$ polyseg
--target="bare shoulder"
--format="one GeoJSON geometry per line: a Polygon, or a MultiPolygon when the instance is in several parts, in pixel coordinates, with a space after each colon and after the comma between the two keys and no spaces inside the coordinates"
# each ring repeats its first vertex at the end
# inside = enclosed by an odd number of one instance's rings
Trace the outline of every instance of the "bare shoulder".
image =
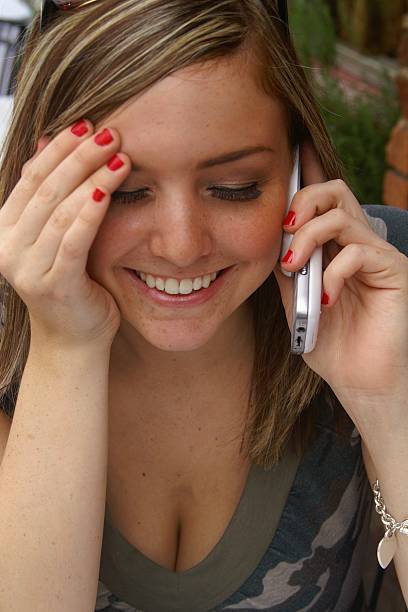
{"type": "Polygon", "coordinates": [[[0,465],[2,460],[5,450],[12,423],[12,419],[7,416],[4,411],[0,407],[0,465]]]}

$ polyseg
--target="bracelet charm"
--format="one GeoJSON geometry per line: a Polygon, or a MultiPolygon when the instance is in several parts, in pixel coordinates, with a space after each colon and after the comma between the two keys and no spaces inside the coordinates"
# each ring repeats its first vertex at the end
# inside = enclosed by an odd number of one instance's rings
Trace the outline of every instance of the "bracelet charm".
{"type": "Polygon", "coordinates": [[[397,542],[394,533],[387,535],[391,532],[387,531],[382,539],[379,543],[377,549],[377,558],[380,565],[384,570],[388,566],[394,556],[397,546],[397,542]]]}
{"type": "Polygon", "coordinates": [[[385,528],[385,534],[377,548],[377,558],[380,565],[384,570],[388,566],[395,554],[397,547],[397,540],[394,533],[397,531],[404,535],[408,535],[408,519],[405,520],[399,523],[386,511],[384,500],[381,496],[378,478],[372,488],[374,494],[375,508],[376,512],[381,516],[381,520],[385,528]]]}

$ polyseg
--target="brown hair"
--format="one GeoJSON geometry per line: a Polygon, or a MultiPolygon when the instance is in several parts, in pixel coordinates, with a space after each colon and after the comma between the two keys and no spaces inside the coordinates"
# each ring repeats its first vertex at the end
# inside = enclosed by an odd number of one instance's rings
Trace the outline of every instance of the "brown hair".
{"type": "MultiPolygon", "coordinates": [[[[86,117],[95,125],[151,85],[174,72],[195,63],[219,59],[240,52],[248,52],[255,67],[259,86],[268,94],[281,100],[288,113],[290,144],[300,142],[307,136],[313,141],[328,179],[343,178],[342,167],[329,137],[307,78],[277,13],[275,0],[113,0],[91,3],[75,10],[59,12],[43,32],[39,32],[39,15],[35,16],[26,33],[16,83],[11,123],[3,149],[4,160],[1,168],[0,205],[4,204],[20,177],[23,164],[33,155],[39,137],[43,134],[53,137],[77,119],[86,117]]],[[[310,369],[301,357],[290,354],[290,334],[274,273],[249,298],[254,311],[255,351],[247,421],[241,446],[252,461],[267,468],[278,463],[287,440],[293,441],[298,452],[302,453],[313,438],[318,395],[323,391],[334,409],[339,407],[337,399],[325,381],[310,369]]],[[[30,338],[30,326],[27,308],[11,285],[0,275],[3,325],[0,342],[0,403],[7,408],[7,400],[13,405],[28,355],[30,338]]],[[[342,434],[341,417],[344,411],[338,410],[336,428],[342,434]]]]}

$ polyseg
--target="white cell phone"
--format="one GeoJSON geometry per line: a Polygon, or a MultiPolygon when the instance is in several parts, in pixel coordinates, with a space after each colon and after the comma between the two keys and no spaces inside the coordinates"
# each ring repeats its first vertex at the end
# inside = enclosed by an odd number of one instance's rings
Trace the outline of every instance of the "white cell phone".
{"type": "MultiPolygon", "coordinates": [[[[280,266],[281,272],[286,276],[294,279],[294,287],[292,313],[291,348],[291,353],[296,354],[310,353],[316,346],[321,310],[322,280],[323,273],[322,264],[322,245],[313,252],[310,259],[301,270],[294,272],[289,272],[280,266]]],[[[301,187],[301,170],[299,145],[297,145],[294,152],[294,165],[289,187],[287,208],[285,213],[287,214],[295,194],[301,187]]],[[[290,247],[294,235],[284,232],[280,260],[290,247]]]]}

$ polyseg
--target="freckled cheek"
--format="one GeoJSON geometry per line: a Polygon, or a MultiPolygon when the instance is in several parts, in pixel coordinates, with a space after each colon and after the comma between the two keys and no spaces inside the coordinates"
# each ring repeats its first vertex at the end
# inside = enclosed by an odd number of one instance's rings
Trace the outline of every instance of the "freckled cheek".
{"type": "Polygon", "coordinates": [[[279,257],[283,230],[281,226],[281,215],[274,214],[250,220],[245,224],[241,224],[232,228],[230,245],[236,250],[237,258],[243,261],[257,261],[262,260],[266,263],[271,263],[279,257]]]}
{"type": "MultiPolygon", "coordinates": [[[[252,262],[263,263],[267,266],[274,263],[279,256],[282,237],[281,216],[281,211],[276,209],[272,210],[268,207],[262,214],[253,214],[237,217],[228,215],[228,218],[217,218],[216,222],[209,224],[214,244],[214,251],[222,252],[226,256],[242,262],[252,262]]],[[[125,223],[123,219],[107,216],[101,225],[89,253],[87,268],[88,273],[96,280],[101,280],[122,256],[126,245],[133,250],[145,237],[145,232],[143,224],[133,223],[128,219],[125,223]]]]}

